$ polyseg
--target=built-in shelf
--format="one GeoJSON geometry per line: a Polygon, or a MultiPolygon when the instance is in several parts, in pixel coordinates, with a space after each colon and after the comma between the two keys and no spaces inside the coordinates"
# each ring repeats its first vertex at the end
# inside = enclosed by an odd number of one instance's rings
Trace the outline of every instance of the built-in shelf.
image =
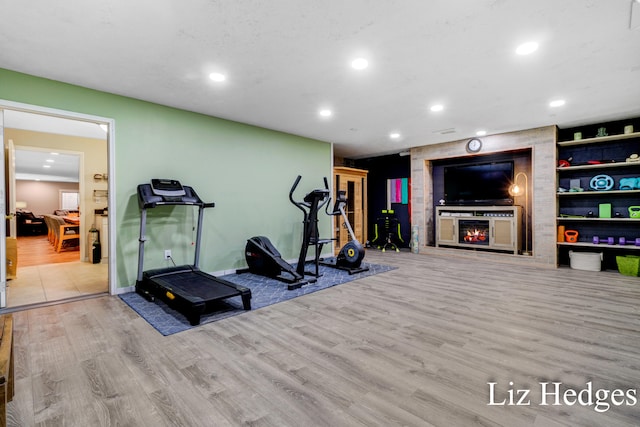
{"type": "Polygon", "coordinates": [[[633,250],[640,250],[640,246],[636,246],[632,244],[625,245],[621,245],[615,244],[611,245],[604,243],[597,244],[586,242],[577,242],[575,243],[561,242],[556,243],[561,246],[586,247],[594,249],[610,249],[633,250]]]}
{"type": "Polygon", "coordinates": [[[557,142],[557,146],[563,147],[577,145],[582,145],[608,142],[627,139],[640,137],[640,132],[633,132],[635,133],[613,135],[576,140],[564,141],[557,142]]]}
{"type": "Polygon", "coordinates": [[[584,217],[563,217],[561,216],[556,219],[559,221],[568,221],[572,222],[576,221],[599,222],[636,222],[640,225],[640,219],[634,218],[606,218],[584,217]]]}
{"type": "MultiPolygon", "coordinates": [[[[627,253],[639,254],[640,246],[635,246],[635,240],[640,237],[640,218],[631,218],[627,212],[640,205],[640,190],[633,180],[640,175],[640,161],[631,161],[634,153],[640,154],[640,132],[624,133],[605,136],[557,142],[557,158],[561,164],[562,160],[569,159],[573,164],[556,167],[557,188],[581,187],[586,191],[557,191],[556,198],[558,235],[561,241],[564,228],[569,228],[578,233],[580,240],[575,242],[557,242],[559,263],[569,263],[568,250],[603,252],[603,268],[616,268],[617,256],[627,253]],[[594,186],[611,189],[596,190],[591,187],[594,177],[602,176],[603,186],[597,180],[594,186]],[[633,243],[624,245],[617,244],[622,237],[633,243]],[[620,182],[624,179],[629,181],[622,187],[634,189],[620,190],[620,182]],[[592,242],[598,236],[602,242],[596,244],[592,242]],[[612,218],[597,217],[601,213],[612,218]],[[616,217],[615,213],[623,214],[625,217],[616,217]],[[607,244],[610,237],[615,244],[607,244]]],[[[640,123],[639,119],[630,119],[622,121],[590,125],[564,130],[565,139],[576,132],[599,132],[604,128],[614,129],[619,132],[628,125],[638,128],[640,123]]]]}
{"type": "Polygon", "coordinates": [[[565,172],[579,170],[607,169],[623,168],[624,167],[628,168],[631,167],[640,167],[640,161],[633,162],[613,162],[596,164],[578,165],[573,166],[557,167],[558,172],[565,172]]]}
{"type": "Polygon", "coordinates": [[[640,194],[640,190],[603,190],[599,191],[576,191],[558,192],[557,195],[561,197],[570,196],[578,196],[599,195],[605,196],[608,195],[619,195],[636,194],[640,194]]]}

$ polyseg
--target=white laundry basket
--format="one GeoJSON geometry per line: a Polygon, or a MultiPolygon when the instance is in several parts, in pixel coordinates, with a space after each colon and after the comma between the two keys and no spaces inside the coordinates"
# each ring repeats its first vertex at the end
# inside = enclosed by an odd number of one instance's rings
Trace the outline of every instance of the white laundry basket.
{"type": "Polygon", "coordinates": [[[583,252],[579,252],[569,251],[570,264],[571,268],[580,270],[595,271],[601,271],[602,262],[603,258],[603,253],[583,252]]]}

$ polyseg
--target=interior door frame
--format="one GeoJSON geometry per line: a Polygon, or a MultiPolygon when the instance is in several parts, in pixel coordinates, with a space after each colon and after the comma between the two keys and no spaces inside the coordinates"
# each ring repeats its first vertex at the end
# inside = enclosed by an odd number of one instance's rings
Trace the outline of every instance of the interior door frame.
{"type": "MultiPolygon", "coordinates": [[[[4,143],[4,110],[12,110],[44,115],[61,118],[88,122],[100,125],[107,125],[107,161],[109,178],[107,185],[108,190],[107,204],[109,211],[113,213],[117,212],[115,198],[115,120],[110,118],[51,108],[0,99],[0,135],[4,143]]],[[[108,218],[108,282],[109,294],[114,296],[117,292],[116,279],[116,238],[115,215],[111,214],[108,218]]],[[[6,249],[5,245],[7,232],[4,220],[0,226],[0,250],[3,256],[0,260],[0,281],[6,285],[6,249]]],[[[4,150],[3,148],[0,181],[0,189],[2,197],[0,205],[6,213],[4,188],[6,184],[4,169],[4,150]]],[[[0,308],[6,307],[6,299],[0,301],[0,308]]]]}
{"type": "Polygon", "coordinates": [[[9,220],[9,228],[6,232],[9,237],[17,237],[17,223],[16,216],[15,181],[15,146],[12,139],[8,139],[4,154],[9,157],[4,158],[4,163],[6,170],[2,172],[4,177],[8,177],[9,181],[5,186],[9,191],[8,205],[6,208],[6,212],[8,212],[9,220]]]}
{"type": "Polygon", "coordinates": [[[5,200],[6,200],[6,185],[5,178],[6,160],[4,144],[4,117],[3,110],[0,108],[0,136],[3,141],[3,146],[0,152],[0,176],[2,176],[0,183],[0,211],[5,218],[0,222],[0,304],[0,308],[6,307],[6,293],[7,271],[6,236],[7,237],[6,221],[7,207],[5,200]]]}
{"type": "MultiPolygon", "coordinates": [[[[17,166],[15,163],[15,150],[24,151],[50,152],[52,148],[16,145],[12,140],[9,140],[12,151],[10,151],[13,156],[13,166],[8,168],[4,176],[9,178],[9,210],[12,214],[16,212],[16,190],[15,169],[17,166]]],[[[85,194],[85,180],[81,177],[85,177],[85,161],[83,152],[54,148],[57,152],[78,157],[78,189],[76,192],[80,194],[85,194]]],[[[79,260],[85,262],[89,259],[86,255],[87,251],[87,239],[80,239],[79,260]]],[[[81,221],[80,228],[80,234],[84,236],[88,234],[90,221],[81,221]]],[[[85,205],[86,201],[81,199],[77,207],[82,212],[86,212],[85,205]]],[[[11,229],[11,236],[16,237],[18,233],[14,234],[15,229],[11,229]]],[[[13,216],[12,223],[16,222],[14,214],[13,216]]],[[[62,209],[61,205],[58,205],[58,208],[62,209]]]]}

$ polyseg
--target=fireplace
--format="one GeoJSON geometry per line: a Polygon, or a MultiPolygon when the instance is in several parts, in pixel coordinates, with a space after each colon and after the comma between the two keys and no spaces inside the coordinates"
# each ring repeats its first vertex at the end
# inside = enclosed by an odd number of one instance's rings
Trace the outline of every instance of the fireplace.
{"type": "Polygon", "coordinates": [[[477,220],[459,220],[458,224],[459,226],[459,230],[458,243],[464,244],[483,245],[489,246],[489,220],[477,220]]]}

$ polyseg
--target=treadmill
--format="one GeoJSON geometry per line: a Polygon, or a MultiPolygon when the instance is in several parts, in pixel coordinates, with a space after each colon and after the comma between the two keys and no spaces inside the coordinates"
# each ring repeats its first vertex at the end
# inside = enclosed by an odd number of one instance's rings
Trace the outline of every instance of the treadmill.
{"type": "Polygon", "coordinates": [[[203,214],[205,208],[214,208],[215,203],[204,203],[190,186],[181,186],[180,181],[165,179],[152,179],[150,184],[140,184],[137,188],[138,200],[141,211],[137,280],[135,286],[136,292],[152,302],[159,298],[172,308],[183,314],[192,326],[198,325],[202,315],[216,311],[222,306],[221,302],[229,297],[241,296],[244,310],[251,310],[251,289],[216,277],[199,270],[199,261],[203,214]],[[145,235],[147,218],[147,210],[162,206],[176,206],[179,205],[198,207],[198,216],[195,246],[194,265],[175,266],[144,271],[144,245],[147,239],[145,235]]]}

